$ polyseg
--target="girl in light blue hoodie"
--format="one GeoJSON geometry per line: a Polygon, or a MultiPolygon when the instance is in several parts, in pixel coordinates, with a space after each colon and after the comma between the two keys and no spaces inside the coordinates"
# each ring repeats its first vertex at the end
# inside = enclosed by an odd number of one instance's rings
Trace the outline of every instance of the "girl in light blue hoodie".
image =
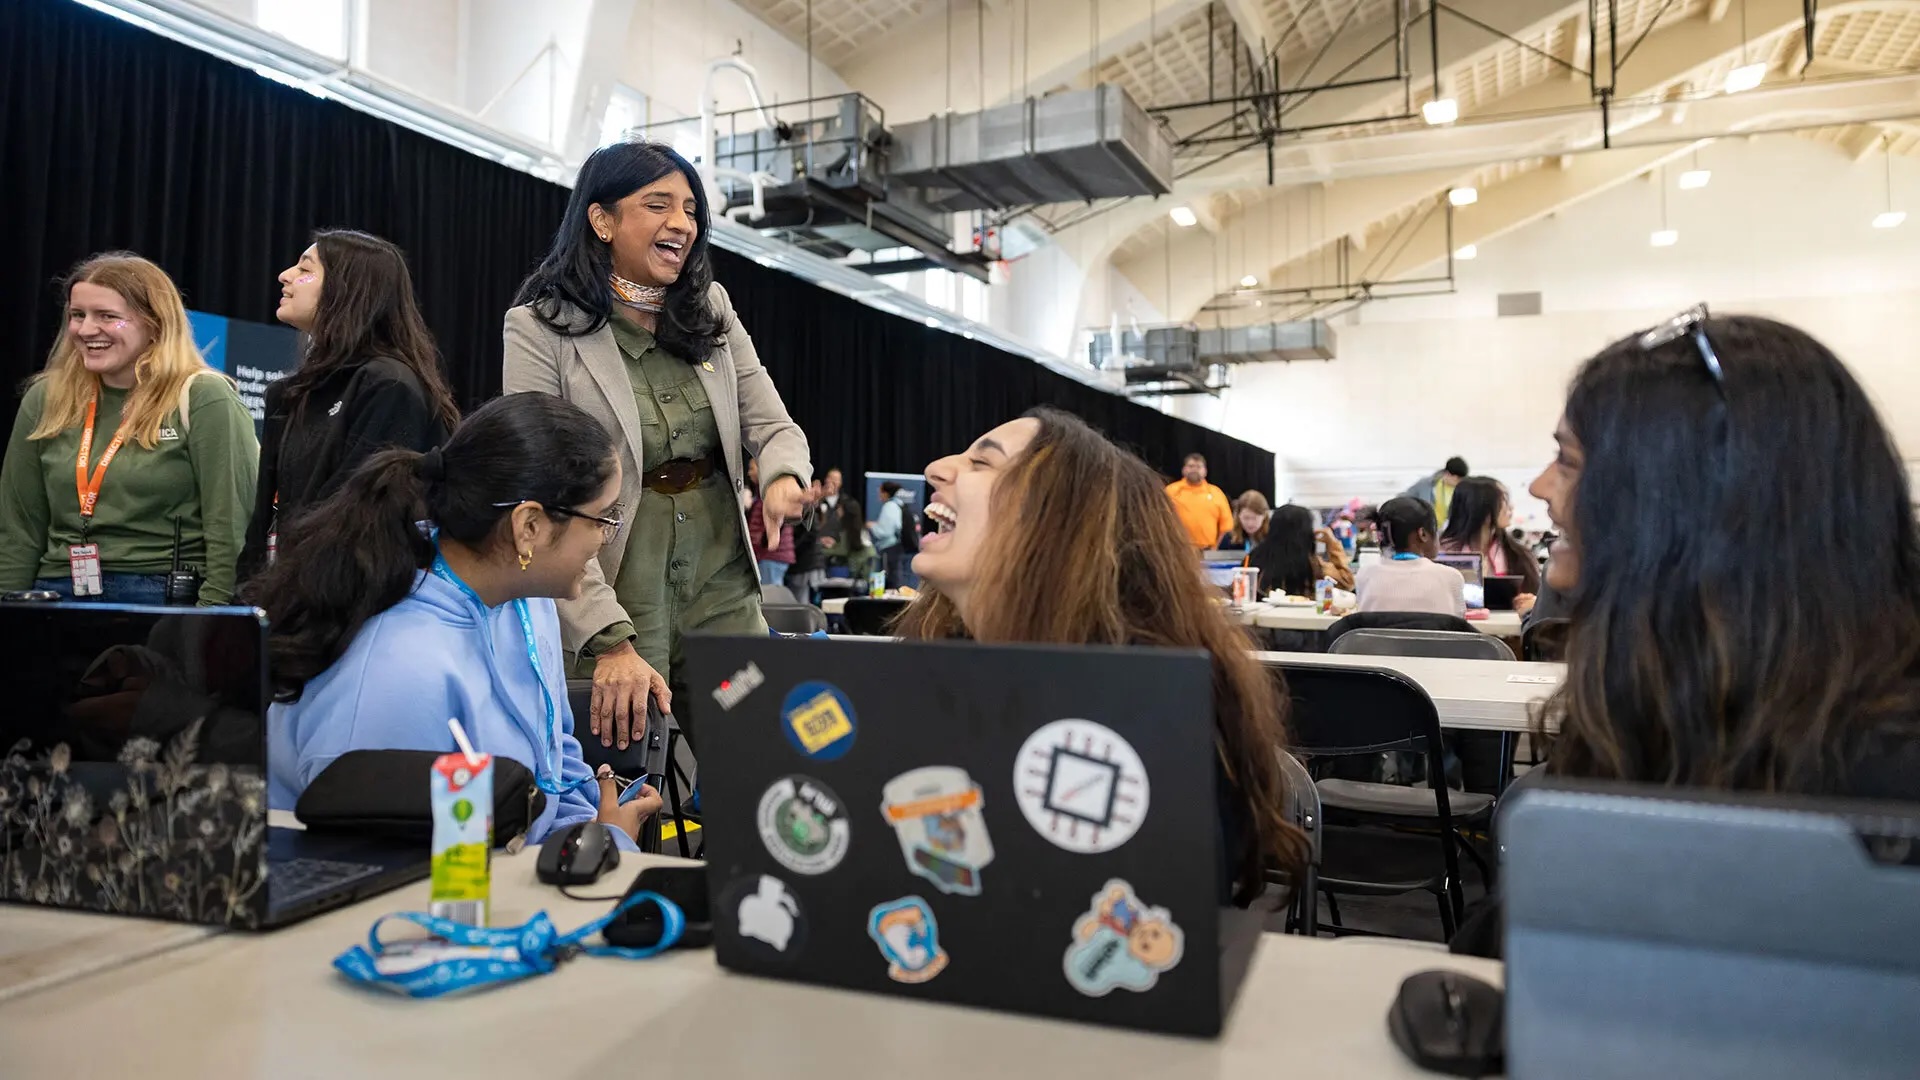
{"type": "Polygon", "coordinates": [[[603,821],[630,851],[642,822],[662,804],[650,786],[622,805],[610,773],[596,777],[582,759],[568,702],[555,598],[577,595],[588,563],[620,530],[619,465],[606,430],[580,409],[545,393],[520,393],[494,400],[464,421],[444,447],[424,454],[398,448],[369,458],[336,494],[292,524],[300,538],[249,589],[270,617],[270,665],[277,701],[269,716],[270,805],[290,809],[307,784],[338,756],[352,749],[456,750],[446,720],[458,717],[476,749],[528,765],[548,800],[526,839],[537,844],[556,828],[581,821],[603,821]]]}

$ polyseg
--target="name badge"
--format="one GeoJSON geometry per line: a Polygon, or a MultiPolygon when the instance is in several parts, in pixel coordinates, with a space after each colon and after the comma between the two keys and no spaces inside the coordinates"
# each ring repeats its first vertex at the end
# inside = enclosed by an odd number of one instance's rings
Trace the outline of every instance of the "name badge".
{"type": "Polygon", "coordinates": [[[98,544],[76,544],[69,547],[71,577],[73,592],[76,597],[100,596],[103,592],[103,583],[98,544]]]}

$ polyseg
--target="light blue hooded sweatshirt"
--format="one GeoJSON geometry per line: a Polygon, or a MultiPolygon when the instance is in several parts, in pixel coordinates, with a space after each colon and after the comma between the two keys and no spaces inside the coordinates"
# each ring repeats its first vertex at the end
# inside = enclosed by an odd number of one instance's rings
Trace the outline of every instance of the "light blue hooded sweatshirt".
{"type": "MultiPolygon", "coordinates": [[[[528,600],[541,667],[536,674],[528,656],[521,621],[513,604],[488,608],[453,584],[422,570],[406,598],[367,621],[338,661],[306,685],[298,702],[274,705],[269,712],[269,800],[274,809],[292,809],[303,789],[335,758],[353,749],[405,749],[447,752],[458,750],[446,721],[458,717],[476,750],[517,761],[565,786],[593,774],[582,758],[567,697],[559,625],[553,599],[528,600]],[[555,708],[557,761],[546,761],[544,683],[555,708]]],[[[544,811],[528,830],[527,843],[538,843],[557,828],[598,817],[598,784],[588,783],[561,796],[548,795],[544,811]]],[[[638,848],[622,830],[609,827],[618,845],[630,852],[638,848]]]]}

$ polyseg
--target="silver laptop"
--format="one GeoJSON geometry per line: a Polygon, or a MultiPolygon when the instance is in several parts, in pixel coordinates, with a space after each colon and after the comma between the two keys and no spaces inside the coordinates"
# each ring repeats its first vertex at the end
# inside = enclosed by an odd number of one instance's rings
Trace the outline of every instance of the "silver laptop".
{"type": "Polygon", "coordinates": [[[1678,794],[1670,789],[1590,784],[1532,786],[1515,796],[1500,821],[1505,863],[1508,1072],[1515,1077],[1643,1078],[1666,1077],[1790,1080],[1808,1078],[1910,1078],[1920,1075],[1920,804],[1678,794]]]}
{"type": "Polygon", "coordinates": [[[349,836],[317,836],[268,826],[265,718],[268,700],[265,617],[253,608],[183,608],[62,602],[0,602],[0,654],[7,658],[5,707],[0,710],[0,870],[0,900],[246,928],[271,927],[354,902],[428,875],[427,846],[349,836]]]}

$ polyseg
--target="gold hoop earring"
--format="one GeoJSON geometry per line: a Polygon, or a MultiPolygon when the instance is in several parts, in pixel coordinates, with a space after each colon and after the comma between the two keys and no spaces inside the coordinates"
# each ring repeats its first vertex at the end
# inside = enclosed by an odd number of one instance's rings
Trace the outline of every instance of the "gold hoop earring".
{"type": "Polygon", "coordinates": [[[520,552],[517,557],[520,570],[524,572],[529,568],[533,558],[531,552],[520,552]]]}

